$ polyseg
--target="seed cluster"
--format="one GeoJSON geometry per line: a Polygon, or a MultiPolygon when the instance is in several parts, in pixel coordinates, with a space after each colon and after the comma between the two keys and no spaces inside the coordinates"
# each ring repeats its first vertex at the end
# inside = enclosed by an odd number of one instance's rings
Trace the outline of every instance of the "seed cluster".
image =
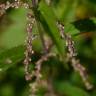
{"type": "Polygon", "coordinates": [[[88,81],[88,74],[86,73],[86,69],[81,65],[79,60],[77,58],[76,60],[77,53],[74,46],[74,42],[71,37],[71,36],[65,33],[64,30],[64,25],[62,23],[58,22],[57,21],[57,26],[60,32],[62,38],[66,41],[66,45],[68,52],[67,57],[68,55],[69,60],[70,60],[75,71],[79,72],[80,76],[81,76],[84,83],[87,89],[89,90],[93,88],[93,85],[89,83],[91,82],[88,81]]]}
{"type": "Polygon", "coordinates": [[[29,65],[31,62],[31,57],[34,52],[32,48],[32,42],[33,38],[32,31],[35,20],[35,19],[30,12],[29,14],[28,12],[27,18],[28,22],[27,27],[27,37],[25,42],[26,44],[25,58],[24,62],[25,66],[25,73],[26,75],[25,76],[26,80],[31,80],[32,75],[33,74],[29,73],[29,65]]]}
{"type": "MultiPolygon", "coordinates": [[[[27,33],[27,37],[25,42],[26,46],[26,49],[24,54],[25,54],[24,64],[25,72],[25,77],[26,81],[31,81],[34,76],[35,78],[34,82],[33,82],[29,84],[30,88],[30,95],[28,96],[37,96],[36,94],[38,87],[39,83],[40,85],[41,79],[42,76],[40,71],[41,71],[42,64],[43,62],[48,60],[48,58],[52,56],[52,57],[57,55],[55,54],[50,52],[50,48],[53,46],[53,42],[50,43],[52,44],[48,44],[49,42],[50,41],[46,42],[46,41],[42,39],[44,37],[42,37],[43,35],[41,34],[41,39],[43,40],[40,40],[44,43],[42,43],[45,50],[47,50],[35,64],[35,68],[30,73],[30,70],[29,65],[33,63],[32,62],[31,58],[34,53],[32,45],[32,42],[34,39],[35,38],[32,32],[35,22],[36,21],[34,16],[32,15],[32,11],[27,14],[27,27],[26,29],[27,33]]],[[[59,22],[58,21],[57,26],[60,32],[61,37],[65,40],[68,53],[67,55],[72,64],[72,68],[73,67],[75,71],[79,72],[79,73],[82,78],[85,85],[87,89],[92,89],[93,86],[92,86],[88,80],[88,74],[86,73],[86,69],[81,65],[79,59],[76,59],[77,55],[77,53],[74,46],[74,42],[71,37],[71,35],[65,33],[64,30],[64,25],[59,22]]],[[[5,4],[0,4],[0,16],[1,16],[6,13],[6,10],[10,8],[18,8],[22,7],[30,9],[30,8],[29,4],[25,3],[20,0],[16,0],[12,3],[11,4],[8,0],[5,4]]],[[[34,8],[38,5],[38,0],[32,0],[32,4],[34,8]]],[[[56,95],[52,95],[52,91],[53,89],[52,86],[48,88],[51,89],[50,92],[52,96],[56,96],[56,95]]],[[[49,4],[51,1],[52,0],[47,0],[45,1],[49,4]]],[[[8,60],[5,62],[13,62],[9,60],[8,60]]],[[[1,69],[0,71],[2,71],[1,69]]],[[[48,96],[47,94],[46,96],[48,96]]]]}
{"type": "Polygon", "coordinates": [[[15,8],[16,9],[21,7],[28,8],[29,8],[29,5],[28,4],[23,2],[20,0],[16,0],[12,3],[11,4],[8,0],[6,3],[2,4],[0,4],[0,16],[1,16],[6,13],[6,10],[10,8],[15,8]]]}
{"type": "MultiPolygon", "coordinates": [[[[40,85],[42,81],[42,77],[41,70],[42,64],[43,62],[48,60],[50,56],[51,57],[56,56],[56,54],[52,53],[48,53],[46,54],[39,59],[35,64],[35,70],[32,71],[32,77],[35,76],[35,81],[34,82],[29,84],[30,88],[30,95],[28,96],[38,96],[36,95],[39,85],[40,85]]],[[[43,85],[42,84],[42,86],[43,86],[43,85]]]]}

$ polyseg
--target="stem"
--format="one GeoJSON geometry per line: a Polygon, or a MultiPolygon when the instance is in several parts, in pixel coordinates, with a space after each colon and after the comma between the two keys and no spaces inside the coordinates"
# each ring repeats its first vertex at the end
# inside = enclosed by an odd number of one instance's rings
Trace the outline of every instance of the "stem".
{"type": "Polygon", "coordinates": [[[44,52],[45,54],[48,53],[47,50],[46,43],[45,45],[44,35],[41,28],[40,23],[41,25],[40,20],[40,12],[38,11],[38,7],[36,6],[32,8],[35,18],[38,29],[40,37],[43,47],[44,52]]]}

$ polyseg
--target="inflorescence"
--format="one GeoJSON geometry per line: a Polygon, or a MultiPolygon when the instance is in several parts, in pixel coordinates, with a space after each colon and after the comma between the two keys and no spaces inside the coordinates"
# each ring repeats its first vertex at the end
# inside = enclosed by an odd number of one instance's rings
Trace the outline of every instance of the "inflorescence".
{"type": "MultiPolygon", "coordinates": [[[[29,64],[32,64],[32,62],[31,58],[34,53],[33,47],[32,46],[32,42],[34,38],[34,35],[32,33],[33,28],[36,21],[34,15],[32,13],[32,9],[27,15],[27,29],[26,27],[27,32],[27,36],[25,44],[26,44],[26,49],[24,54],[25,54],[24,64],[25,68],[25,77],[26,81],[31,81],[34,76],[36,77],[35,82],[29,84],[30,88],[30,92],[31,92],[30,96],[36,96],[36,94],[37,88],[39,84],[41,81],[41,79],[42,75],[40,71],[41,71],[41,67],[43,62],[48,60],[48,58],[52,56],[56,56],[56,54],[50,52],[50,48],[51,47],[47,46],[48,47],[47,49],[47,53],[42,55],[40,59],[35,63],[35,70],[33,70],[30,72],[29,68],[29,64]]],[[[74,46],[74,42],[69,34],[66,34],[64,31],[64,25],[59,22],[57,22],[57,26],[59,30],[61,37],[65,40],[67,49],[68,50],[67,55],[75,71],[79,72],[80,76],[81,76],[84,83],[87,89],[92,89],[93,86],[92,86],[88,80],[88,76],[86,72],[86,69],[80,64],[80,60],[75,57],[77,57],[77,53],[74,46]]],[[[15,1],[11,3],[8,1],[4,4],[0,4],[0,16],[1,16],[6,13],[6,10],[10,8],[18,8],[23,7],[29,9],[30,9],[30,8],[29,4],[25,3],[20,0],[15,0],[15,1]]],[[[36,3],[36,7],[37,6],[38,0],[34,0],[31,2],[35,4],[34,5],[33,7],[34,7],[36,3]]],[[[46,43],[46,41],[42,41],[45,43],[46,43]]],[[[53,44],[54,43],[50,44],[53,45],[53,44]]]]}

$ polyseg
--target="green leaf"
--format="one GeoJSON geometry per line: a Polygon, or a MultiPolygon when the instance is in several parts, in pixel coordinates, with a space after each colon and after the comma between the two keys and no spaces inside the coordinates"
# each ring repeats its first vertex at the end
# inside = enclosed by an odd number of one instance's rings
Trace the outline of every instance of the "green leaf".
{"type": "MultiPolygon", "coordinates": [[[[74,0],[73,2],[72,0],[65,0],[64,4],[62,4],[63,5],[63,11],[61,16],[61,20],[64,21],[64,23],[68,23],[71,22],[75,20],[75,12],[76,12],[76,8],[78,4],[78,0],[74,0]]],[[[59,6],[59,7],[61,7],[59,6]]],[[[61,9],[61,8],[60,9],[61,9]]]]}
{"type": "Polygon", "coordinates": [[[55,15],[50,6],[49,8],[46,4],[47,3],[44,3],[43,1],[41,2],[40,3],[39,9],[40,11],[42,19],[41,22],[43,26],[44,30],[45,28],[45,33],[46,31],[48,35],[49,33],[49,35],[52,39],[56,46],[59,52],[62,54],[64,53],[64,48],[63,43],[60,37],[60,35],[58,31],[58,29],[56,25],[56,20],[57,20],[55,15]]]}
{"type": "Polygon", "coordinates": [[[74,36],[79,33],[79,30],[75,28],[75,26],[71,24],[66,24],[65,27],[65,32],[73,36],[74,36]]]}
{"type": "Polygon", "coordinates": [[[56,87],[57,91],[61,93],[61,94],[65,94],[67,96],[91,96],[89,95],[88,94],[87,92],[83,90],[78,87],[72,85],[71,83],[67,82],[61,82],[56,84],[58,85],[56,87]]]}
{"type": "Polygon", "coordinates": [[[57,6],[55,7],[53,7],[53,9],[56,15],[60,20],[64,22],[64,24],[71,22],[75,20],[75,17],[76,9],[78,5],[78,0],[73,0],[75,1],[71,0],[58,0],[57,6]]]}
{"type": "Polygon", "coordinates": [[[19,47],[15,47],[13,48],[0,53],[0,69],[1,73],[3,71],[5,71],[9,68],[13,66],[19,62],[24,59],[24,48],[25,50],[24,46],[17,46],[19,47]]]}
{"type": "Polygon", "coordinates": [[[24,42],[26,35],[26,31],[25,33],[26,27],[26,12],[28,11],[22,8],[18,8],[20,9],[15,9],[10,12],[10,14],[8,14],[8,15],[12,22],[11,21],[12,25],[11,23],[10,25],[7,29],[5,26],[6,31],[5,29],[5,32],[3,32],[0,38],[1,43],[0,44],[2,46],[8,49],[19,45],[23,45],[24,43],[24,42]]]}

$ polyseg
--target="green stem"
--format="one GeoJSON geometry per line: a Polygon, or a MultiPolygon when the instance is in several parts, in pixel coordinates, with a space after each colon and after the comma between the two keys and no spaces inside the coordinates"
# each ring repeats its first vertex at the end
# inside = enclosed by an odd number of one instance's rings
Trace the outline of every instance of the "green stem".
{"type": "Polygon", "coordinates": [[[40,20],[40,11],[38,11],[38,9],[37,5],[32,8],[36,21],[36,22],[38,29],[41,41],[43,46],[44,52],[45,54],[48,53],[47,50],[44,38],[44,35],[41,28],[40,23],[41,25],[40,20]]]}

